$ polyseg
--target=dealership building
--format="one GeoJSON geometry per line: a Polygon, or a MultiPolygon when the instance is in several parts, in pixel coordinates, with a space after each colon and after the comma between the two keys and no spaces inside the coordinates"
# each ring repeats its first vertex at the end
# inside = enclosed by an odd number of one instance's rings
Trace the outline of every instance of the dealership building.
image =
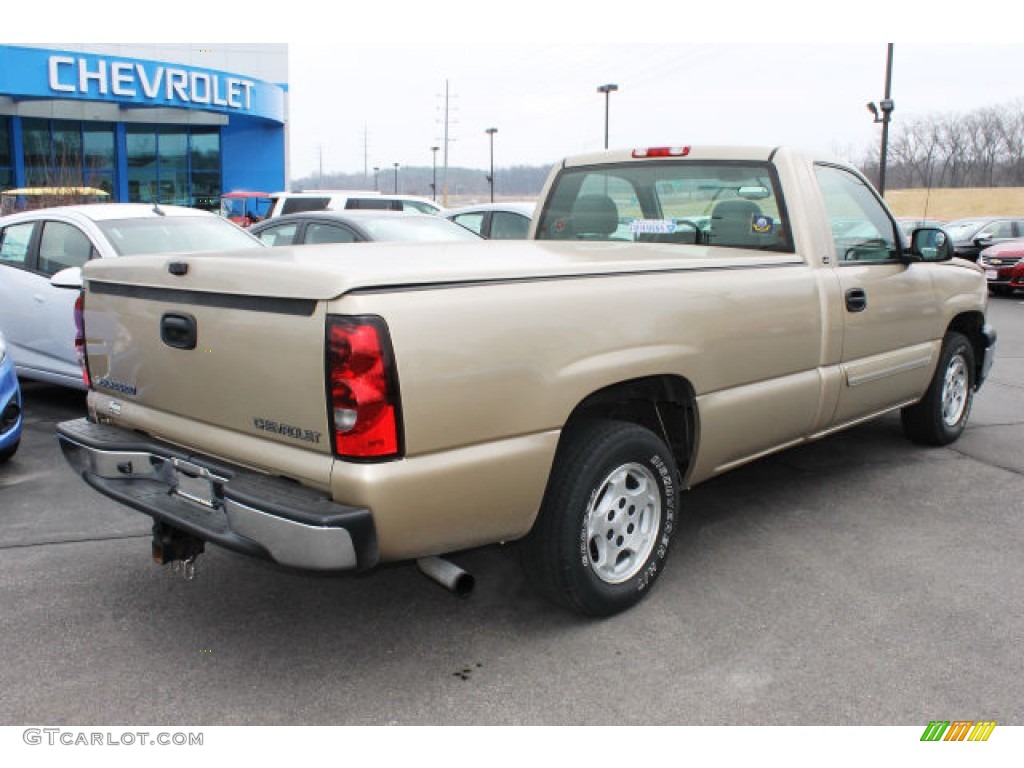
{"type": "Polygon", "coordinates": [[[27,187],[82,186],[101,188],[116,202],[149,202],[215,208],[222,193],[240,190],[276,191],[286,188],[288,117],[288,52],[285,44],[56,44],[48,45],[0,45],[0,190],[27,187]]]}

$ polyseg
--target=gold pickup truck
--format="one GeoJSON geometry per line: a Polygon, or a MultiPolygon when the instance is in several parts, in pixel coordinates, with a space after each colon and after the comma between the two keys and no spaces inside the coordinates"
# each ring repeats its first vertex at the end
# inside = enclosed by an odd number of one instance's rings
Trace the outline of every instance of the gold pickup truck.
{"type": "Polygon", "coordinates": [[[859,173],[839,162],[786,149],[693,146],[605,152],[567,159],[553,169],[537,208],[529,241],[304,246],[259,252],[104,259],[85,266],[80,316],[82,359],[89,380],[88,418],[59,424],[58,436],[68,461],[90,486],[154,519],[153,558],[191,567],[206,542],[289,566],[330,571],[363,570],[385,561],[413,560],[455,589],[467,590],[466,575],[439,556],[480,545],[520,540],[525,573],[542,594],[560,605],[590,615],[611,615],[640,601],[661,573],[678,523],[684,489],[740,465],[898,409],[910,439],[938,446],[958,439],[992,361],[996,335],[985,319],[987,288],[980,267],[956,258],[942,230],[920,229],[907,242],[879,196],[859,173]]]}

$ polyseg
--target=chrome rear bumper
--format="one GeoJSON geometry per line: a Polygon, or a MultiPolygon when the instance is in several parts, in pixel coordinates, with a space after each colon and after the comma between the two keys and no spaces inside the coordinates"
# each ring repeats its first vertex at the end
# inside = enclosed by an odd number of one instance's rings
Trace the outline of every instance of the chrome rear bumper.
{"type": "Polygon", "coordinates": [[[151,517],[207,541],[241,553],[272,560],[282,565],[315,570],[360,570],[374,566],[378,558],[376,534],[370,510],[338,504],[324,494],[282,478],[273,477],[187,453],[175,447],[117,427],[92,423],[84,418],[57,424],[57,436],[65,458],[86,483],[104,494],[151,517]]]}

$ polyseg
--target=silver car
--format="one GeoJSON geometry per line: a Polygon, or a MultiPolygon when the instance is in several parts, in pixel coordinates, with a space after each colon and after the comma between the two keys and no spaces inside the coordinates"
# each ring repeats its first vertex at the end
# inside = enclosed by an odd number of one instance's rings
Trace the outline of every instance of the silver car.
{"type": "Polygon", "coordinates": [[[74,304],[81,287],[81,267],[91,259],[147,254],[227,250],[267,247],[236,225],[214,214],[192,208],[146,204],[105,203],[40,209],[0,217],[0,329],[7,339],[7,349],[19,376],[82,389],[86,388],[75,350],[74,304]]]}

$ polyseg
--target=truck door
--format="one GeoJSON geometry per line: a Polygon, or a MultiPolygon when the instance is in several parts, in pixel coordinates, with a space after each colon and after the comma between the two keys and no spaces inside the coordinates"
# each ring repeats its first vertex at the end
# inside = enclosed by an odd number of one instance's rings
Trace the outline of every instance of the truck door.
{"type": "Polygon", "coordinates": [[[833,424],[844,424],[913,400],[926,388],[938,349],[935,339],[938,306],[934,298],[930,270],[926,264],[908,264],[901,261],[902,239],[894,221],[869,185],[861,178],[847,169],[820,163],[814,167],[832,229],[843,319],[840,393],[833,424]]]}

